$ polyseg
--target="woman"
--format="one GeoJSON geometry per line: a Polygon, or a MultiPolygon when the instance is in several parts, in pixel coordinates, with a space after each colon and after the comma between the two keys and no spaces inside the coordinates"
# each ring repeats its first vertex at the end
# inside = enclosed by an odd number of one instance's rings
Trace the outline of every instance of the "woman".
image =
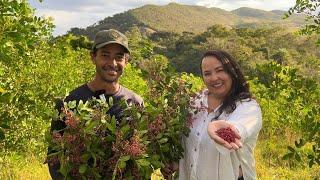
{"type": "Polygon", "coordinates": [[[184,138],[185,150],[184,158],[179,161],[179,179],[209,180],[256,179],[256,172],[255,172],[253,151],[262,125],[261,112],[259,105],[252,97],[244,77],[238,65],[235,61],[228,53],[218,50],[206,52],[202,57],[200,65],[203,80],[206,86],[205,90],[199,93],[198,97],[195,98],[193,106],[198,109],[197,113],[193,114],[192,121],[191,131],[188,137],[184,138]],[[222,128],[226,128],[230,127],[236,136],[234,142],[229,143],[218,136],[216,131],[222,128]]]}

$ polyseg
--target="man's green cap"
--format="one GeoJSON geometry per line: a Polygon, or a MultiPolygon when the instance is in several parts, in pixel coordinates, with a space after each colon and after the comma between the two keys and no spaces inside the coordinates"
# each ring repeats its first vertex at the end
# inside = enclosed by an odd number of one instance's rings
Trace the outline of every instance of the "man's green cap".
{"type": "Polygon", "coordinates": [[[93,49],[97,49],[102,47],[106,45],[115,43],[120,45],[124,47],[127,51],[129,54],[130,52],[128,45],[128,40],[126,36],[120,32],[116,30],[112,29],[108,29],[110,30],[102,30],[100,31],[96,34],[92,48],[93,49]]]}

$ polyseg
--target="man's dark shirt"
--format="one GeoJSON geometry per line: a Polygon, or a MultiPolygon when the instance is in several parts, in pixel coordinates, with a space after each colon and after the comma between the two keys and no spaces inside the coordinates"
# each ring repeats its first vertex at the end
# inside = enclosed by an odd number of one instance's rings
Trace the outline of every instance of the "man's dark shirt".
{"type": "MultiPolygon", "coordinates": [[[[118,102],[122,99],[126,100],[128,104],[132,103],[134,104],[143,105],[143,101],[141,97],[135,93],[128,89],[120,85],[119,91],[115,94],[111,95],[106,94],[104,90],[97,91],[95,92],[91,91],[87,84],[83,84],[83,85],[77,88],[70,92],[70,94],[66,97],[64,101],[67,102],[76,100],[78,103],[81,99],[84,103],[85,102],[93,98],[94,97],[99,98],[100,95],[104,94],[107,100],[110,97],[114,98],[113,99],[114,105],[111,107],[107,113],[115,117],[118,121],[121,120],[122,114],[121,115],[122,110],[118,105],[117,107],[117,102],[118,102]]],[[[51,177],[55,180],[56,179],[63,179],[63,176],[58,172],[59,168],[59,164],[52,166],[48,164],[51,177]]],[[[56,130],[60,130],[66,127],[65,123],[63,121],[57,120],[52,120],[51,125],[51,131],[56,130]]],[[[60,112],[61,112],[61,108],[63,107],[63,101],[58,101],[55,108],[60,112]]],[[[49,153],[52,153],[49,146],[49,153]]]]}

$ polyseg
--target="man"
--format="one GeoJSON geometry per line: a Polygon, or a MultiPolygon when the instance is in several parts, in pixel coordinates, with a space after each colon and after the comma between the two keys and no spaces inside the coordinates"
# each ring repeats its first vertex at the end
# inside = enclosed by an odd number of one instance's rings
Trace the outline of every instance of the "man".
{"type": "MultiPolygon", "coordinates": [[[[95,77],[91,81],[80,86],[75,89],[65,98],[65,102],[76,100],[77,101],[86,101],[94,97],[99,97],[99,95],[104,94],[106,98],[111,97],[114,99],[115,105],[111,107],[108,113],[115,116],[117,120],[121,120],[121,108],[116,105],[119,100],[123,98],[129,103],[132,103],[142,105],[143,101],[140,96],[119,84],[119,79],[129,59],[130,49],[129,51],[127,37],[118,31],[113,29],[108,30],[103,30],[98,32],[95,37],[91,53],[91,59],[96,68],[96,72],[95,77]]],[[[58,172],[59,168],[59,164],[52,166],[49,163],[49,170],[53,179],[63,179],[62,175],[58,172]]],[[[51,131],[63,129],[66,124],[62,121],[53,120],[51,126],[51,131]]],[[[63,102],[57,102],[56,108],[60,111],[63,106],[63,102]]],[[[50,153],[50,146],[49,151],[50,153]]]]}

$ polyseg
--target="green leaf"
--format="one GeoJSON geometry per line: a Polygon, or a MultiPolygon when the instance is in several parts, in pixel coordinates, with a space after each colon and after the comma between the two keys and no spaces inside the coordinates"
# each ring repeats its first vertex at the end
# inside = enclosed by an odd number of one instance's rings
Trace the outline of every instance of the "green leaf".
{"type": "Polygon", "coordinates": [[[292,152],[296,152],[295,149],[290,146],[287,146],[287,149],[292,152]]]}
{"type": "Polygon", "coordinates": [[[125,134],[130,130],[130,126],[128,124],[126,125],[122,127],[121,127],[120,131],[124,134],[125,134]]]}
{"type": "Polygon", "coordinates": [[[70,109],[74,109],[76,106],[76,101],[70,101],[69,103],[68,101],[68,106],[70,109]]]}
{"type": "Polygon", "coordinates": [[[144,166],[145,167],[150,165],[150,162],[148,160],[144,159],[140,159],[136,160],[137,164],[141,166],[144,166]]]}
{"type": "Polygon", "coordinates": [[[93,129],[99,124],[99,121],[93,120],[91,121],[87,121],[90,123],[86,124],[86,126],[84,130],[86,133],[93,133],[93,129]]]}
{"type": "Polygon", "coordinates": [[[114,134],[115,134],[116,128],[115,124],[114,127],[112,124],[108,123],[106,123],[107,128],[114,134]]]}
{"type": "Polygon", "coordinates": [[[126,167],[126,162],[123,161],[119,161],[118,166],[118,168],[122,169],[126,167]]]}
{"type": "Polygon", "coordinates": [[[282,159],[287,160],[293,157],[293,153],[289,153],[285,155],[284,155],[282,159]]]}
{"type": "Polygon", "coordinates": [[[161,139],[163,136],[162,132],[161,134],[160,132],[156,137],[156,139],[161,139]]]}
{"type": "Polygon", "coordinates": [[[149,131],[147,130],[140,130],[142,131],[138,131],[137,133],[139,137],[140,137],[147,133],[149,131]]]}
{"type": "Polygon", "coordinates": [[[7,93],[0,94],[0,102],[10,102],[11,103],[14,97],[14,95],[10,93],[6,92],[7,93]]]}
{"type": "Polygon", "coordinates": [[[160,144],[166,143],[168,140],[168,138],[161,138],[159,141],[160,144]]]}
{"type": "Polygon", "coordinates": [[[163,144],[160,148],[162,152],[168,152],[170,149],[166,143],[164,146],[163,144]]]}
{"type": "Polygon", "coordinates": [[[84,174],[85,173],[87,169],[87,165],[86,164],[82,164],[79,168],[79,172],[80,174],[84,174]]]}
{"type": "Polygon", "coordinates": [[[13,47],[14,45],[11,41],[7,41],[5,44],[5,46],[9,47],[13,47]]]}
{"type": "Polygon", "coordinates": [[[95,178],[93,179],[101,179],[102,177],[97,170],[93,170],[93,173],[95,178]]]}
{"type": "MultiPolygon", "coordinates": [[[[4,89],[0,87],[0,93],[5,93],[6,91],[4,89]]],[[[1,73],[1,72],[0,72],[1,73]]],[[[0,75],[1,75],[1,74],[0,75]]]]}
{"type": "Polygon", "coordinates": [[[295,159],[299,162],[301,162],[301,158],[299,154],[297,153],[295,153],[295,159]]]}
{"type": "Polygon", "coordinates": [[[128,155],[126,156],[122,156],[120,159],[120,161],[124,161],[124,162],[129,160],[130,158],[130,156],[128,155]]]}
{"type": "Polygon", "coordinates": [[[87,100],[80,109],[79,105],[78,107],[81,111],[85,111],[92,112],[93,110],[93,109],[89,107],[89,103],[87,100]]]}
{"type": "Polygon", "coordinates": [[[88,153],[86,153],[82,155],[81,158],[82,159],[85,161],[88,161],[90,159],[91,155],[88,153]]]}
{"type": "Polygon", "coordinates": [[[68,170],[66,164],[62,164],[60,167],[59,171],[65,178],[67,176],[68,172],[68,170]]]}
{"type": "Polygon", "coordinates": [[[78,105],[77,109],[81,109],[84,105],[83,101],[81,99],[78,103],[78,105]]]}
{"type": "Polygon", "coordinates": [[[160,161],[151,161],[152,165],[154,168],[155,169],[159,168],[163,168],[165,165],[160,161]]]}
{"type": "Polygon", "coordinates": [[[91,153],[91,155],[93,159],[94,163],[93,161],[93,166],[95,167],[97,163],[97,158],[95,153],[91,153]]]}
{"type": "Polygon", "coordinates": [[[142,113],[137,112],[136,115],[138,119],[140,119],[142,115],[140,114],[142,113]]]}
{"type": "Polygon", "coordinates": [[[160,158],[160,156],[158,155],[155,155],[151,156],[151,159],[154,160],[159,160],[160,158]]]}
{"type": "Polygon", "coordinates": [[[99,97],[102,102],[106,102],[106,99],[104,94],[101,94],[99,97]]]}
{"type": "Polygon", "coordinates": [[[108,136],[107,134],[106,140],[107,142],[111,142],[115,141],[115,137],[109,134],[108,136]]]}
{"type": "Polygon", "coordinates": [[[315,164],[314,159],[311,159],[308,164],[309,165],[309,169],[310,168],[315,164]]]}
{"type": "Polygon", "coordinates": [[[302,138],[301,140],[300,138],[299,142],[297,141],[295,141],[295,145],[297,148],[301,148],[305,143],[302,138]]]}
{"type": "Polygon", "coordinates": [[[5,137],[5,135],[4,131],[0,128],[0,140],[3,140],[5,137]]]}
{"type": "Polygon", "coordinates": [[[111,97],[109,97],[109,106],[113,106],[113,98],[111,97]]]}
{"type": "Polygon", "coordinates": [[[6,124],[2,123],[4,124],[0,124],[0,127],[4,129],[10,129],[10,126],[6,124]]]}

